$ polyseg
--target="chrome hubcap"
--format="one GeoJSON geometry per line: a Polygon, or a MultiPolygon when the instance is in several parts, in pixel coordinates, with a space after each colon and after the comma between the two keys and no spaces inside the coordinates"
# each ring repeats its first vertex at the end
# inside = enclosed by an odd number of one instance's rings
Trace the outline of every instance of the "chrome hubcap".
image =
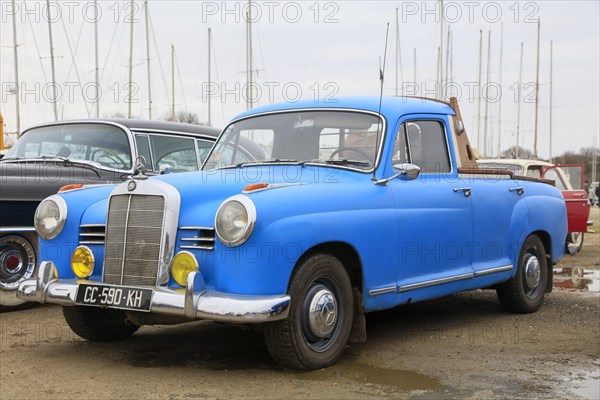
{"type": "Polygon", "coordinates": [[[311,333],[318,338],[323,339],[329,337],[335,326],[338,315],[338,309],[336,299],[332,292],[324,288],[317,291],[311,299],[308,311],[308,326],[311,333]]]}
{"type": "Polygon", "coordinates": [[[534,255],[530,255],[526,262],[525,269],[525,277],[526,283],[529,289],[535,289],[539,284],[541,276],[541,272],[540,265],[538,258],[534,255]]]}

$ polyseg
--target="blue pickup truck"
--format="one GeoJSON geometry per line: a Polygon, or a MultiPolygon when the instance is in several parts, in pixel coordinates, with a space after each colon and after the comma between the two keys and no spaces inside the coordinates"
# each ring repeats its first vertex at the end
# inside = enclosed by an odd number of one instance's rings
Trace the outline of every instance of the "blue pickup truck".
{"type": "Polygon", "coordinates": [[[202,171],[147,177],[142,164],[125,183],[67,189],[44,200],[36,210],[35,226],[38,233],[41,259],[38,277],[23,281],[18,290],[19,299],[63,305],[65,319],[75,333],[94,342],[128,338],[142,325],[206,319],[238,324],[260,324],[271,356],[287,368],[311,370],[325,367],[337,361],[349,341],[366,340],[365,313],[479,288],[496,289],[500,304],[510,312],[525,313],[536,311],[552,288],[552,267],[570,248],[565,248],[567,220],[564,198],[551,183],[514,175],[509,171],[479,169],[469,143],[455,98],[447,102],[415,98],[383,97],[341,98],[336,104],[307,102],[271,105],[241,114],[228,124],[211,150],[202,171]],[[252,141],[264,150],[264,155],[249,159],[240,150],[240,141],[252,141]]]}

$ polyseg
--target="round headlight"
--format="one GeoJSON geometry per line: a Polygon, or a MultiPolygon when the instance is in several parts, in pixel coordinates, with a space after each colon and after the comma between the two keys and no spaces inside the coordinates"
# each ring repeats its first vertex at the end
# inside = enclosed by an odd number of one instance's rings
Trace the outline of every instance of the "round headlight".
{"type": "Polygon", "coordinates": [[[173,278],[179,286],[185,287],[189,273],[199,271],[198,263],[195,257],[192,253],[186,251],[182,251],[175,256],[172,263],[171,270],[173,278]]]}
{"type": "Polygon", "coordinates": [[[34,225],[37,232],[41,237],[47,240],[55,238],[63,229],[67,216],[67,204],[61,196],[53,195],[42,201],[36,209],[34,220],[34,225]]]}
{"type": "Polygon", "coordinates": [[[75,249],[72,255],[71,260],[71,266],[74,273],[78,278],[85,279],[89,277],[93,272],[95,264],[94,256],[92,252],[88,247],[84,246],[80,246],[75,249]]]}
{"type": "Polygon", "coordinates": [[[253,231],[256,220],[256,210],[253,202],[248,197],[241,195],[237,195],[228,199],[222,204],[217,212],[215,223],[215,230],[218,237],[222,243],[228,246],[236,246],[240,245],[246,241],[253,231]]]}

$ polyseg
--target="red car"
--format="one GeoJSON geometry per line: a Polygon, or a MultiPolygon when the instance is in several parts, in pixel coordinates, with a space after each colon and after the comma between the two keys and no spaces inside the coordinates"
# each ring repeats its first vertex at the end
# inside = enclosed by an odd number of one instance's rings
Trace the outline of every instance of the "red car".
{"type": "Polygon", "coordinates": [[[584,240],[584,233],[587,232],[587,227],[592,224],[589,220],[590,206],[587,193],[584,189],[584,164],[573,164],[555,165],[547,162],[536,160],[510,159],[487,159],[485,160],[478,160],[478,164],[484,168],[495,169],[510,169],[515,175],[546,179],[554,181],[557,188],[561,190],[566,203],[568,216],[568,235],[565,241],[577,245],[577,251],[581,250],[584,240]]]}

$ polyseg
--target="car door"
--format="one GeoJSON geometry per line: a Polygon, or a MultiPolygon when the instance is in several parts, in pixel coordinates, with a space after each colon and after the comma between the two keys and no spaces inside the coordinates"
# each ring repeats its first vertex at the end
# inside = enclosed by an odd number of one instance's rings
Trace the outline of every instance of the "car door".
{"type": "Polygon", "coordinates": [[[584,178],[583,177],[583,164],[566,164],[545,168],[542,173],[542,178],[555,181],[555,185],[562,193],[566,203],[568,218],[568,232],[587,232],[587,221],[589,216],[590,208],[587,194],[583,187],[584,178]]]}
{"type": "MultiPolygon", "coordinates": [[[[472,189],[473,235],[472,260],[475,277],[479,277],[512,270],[514,261],[520,250],[518,240],[519,235],[509,231],[515,217],[526,219],[526,215],[515,214],[515,209],[519,201],[524,201],[525,195],[525,190],[519,182],[515,180],[509,175],[481,174],[460,175],[472,189]]],[[[527,208],[524,202],[523,211],[527,208]]]]}
{"type": "Polygon", "coordinates": [[[414,180],[395,179],[389,182],[397,212],[399,231],[398,256],[398,276],[397,281],[400,303],[408,301],[436,297],[464,288],[472,276],[472,269],[469,257],[469,247],[472,240],[472,224],[470,190],[458,177],[453,156],[448,141],[449,124],[446,116],[415,115],[401,121],[396,136],[396,143],[393,150],[392,163],[413,163],[421,168],[421,174],[414,180]]]}

